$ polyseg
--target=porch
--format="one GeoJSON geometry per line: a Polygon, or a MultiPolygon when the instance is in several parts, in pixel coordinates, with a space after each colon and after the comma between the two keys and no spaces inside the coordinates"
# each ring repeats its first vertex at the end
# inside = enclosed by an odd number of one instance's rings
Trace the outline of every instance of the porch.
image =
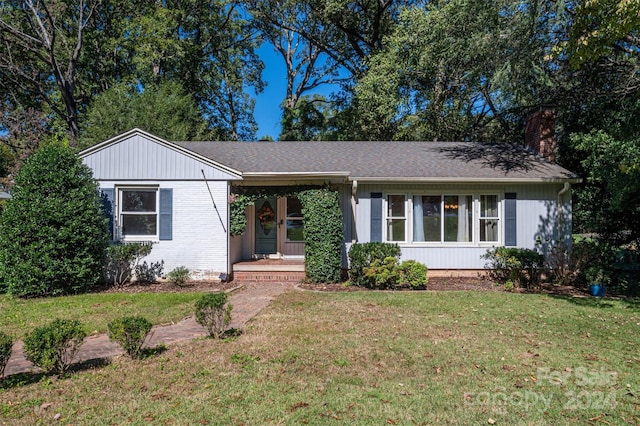
{"type": "Polygon", "coordinates": [[[233,279],[237,281],[250,282],[299,282],[305,278],[305,268],[304,259],[284,259],[262,258],[260,259],[244,260],[234,263],[232,268],[233,274],[233,279]]]}

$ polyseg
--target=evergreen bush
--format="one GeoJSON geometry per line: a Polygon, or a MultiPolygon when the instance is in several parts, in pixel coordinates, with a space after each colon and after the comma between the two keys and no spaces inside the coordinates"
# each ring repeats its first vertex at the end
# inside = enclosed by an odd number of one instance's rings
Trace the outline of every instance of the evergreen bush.
{"type": "Polygon", "coordinates": [[[175,285],[180,286],[184,286],[190,279],[190,270],[184,266],[178,266],[167,274],[167,281],[175,285]]]}
{"type": "Polygon", "coordinates": [[[397,265],[397,271],[399,283],[400,286],[408,286],[410,289],[417,290],[426,288],[428,282],[428,278],[427,276],[428,270],[427,266],[414,260],[406,260],[397,265]]]}
{"type": "Polygon", "coordinates": [[[59,374],[65,373],[70,366],[76,353],[82,344],[86,334],[80,322],[76,320],[70,320],[56,319],[48,325],[36,328],[24,338],[24,349],[27,359],[37,366],[41,368],[47,373],[53,372],[59,374]]]}
{"type": "Polygon", "coordinates": [[[130,281],[139,264],[140,260],[151,253],[152,246],[148,244],[136,243],[127,243],[117,242],[109,245],[107,252],[107,278],[108,282],[118,287],[122,286],[130,281]]]}
{"type": "Polygon", "coordinates": [[[366,243],[353,243],[348,253],[349,259],[349,278],[351,285],[366,287],[370,287],[371,283],[370,279],[365,274],[365,269],[371,267],[375,260],[380,264],[384,263],[385,259],[389,257],[399,258],[401,254],[400,247],[394,243],[370,242],[366,243]]]}
{"type": "Polygon", "coordinates": [[[223,292],[218,293],[210,293],[203,296],[195,303],[195,314],[197,323],[206,328],[210,337],[217,339],[221,337],[224,333],[231,320],[231,312],[233,308],[231,304],[227,303],[228,295],[223,292]]]}
{"type": "Polygon", "coordinates": [[[140,359],[142,355],[142,347],[148,335],[152,328],[152,324],[146,319],[142,317],[129,316],[116,319],[108,324],[108,333],[109,339],[118,343],[132,359],[140,359]]]}
{"type": "Polygon", "coordinates": [[[90,169],[68,148],[49,145],[43,147],[28,158],[16,176],[11,199],[7,203],[0,217],[0,281],[8,292],[19,297],[49,296],[85,292],[103,280],[106,250],[109,241],[108,222],[102,211],[102,200],[90,169]]]}
{"type": "Polygon", "coordinates": [[[305,266],[307,280],[314,283],[335,283],[341,280],[342,245],[344,237],[342,225],[342,214],[339,204],[339,196],[337,191],[325,188],[320,189],[312,189],[300,192],[298,196],[302,204],[302,213],[304,218],[305,266]]]}
{"type": "Polygon", "coordinates": [[[521,248],[509,247],[498,247],[489,250],[482,257],[488,261],[485,266],[489,271],[489,277],[497,281],[504,284],[511,281],[516,287],[529,288],[540,286],[541,274],[545,260],[544,256],[534,250],[521,248]]]}

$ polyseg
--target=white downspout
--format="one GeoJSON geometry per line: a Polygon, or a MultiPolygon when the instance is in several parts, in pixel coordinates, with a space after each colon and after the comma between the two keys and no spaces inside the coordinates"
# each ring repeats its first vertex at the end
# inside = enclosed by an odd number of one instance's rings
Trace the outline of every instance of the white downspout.
{"type": "Polygon", "coordinates": [[[357,206],[356,199],[358,183],[356,179],[352,183],[351,198],[352,221],[351,234],[351,239],[352,243],[356,243],[356,204],[357,206]]]}

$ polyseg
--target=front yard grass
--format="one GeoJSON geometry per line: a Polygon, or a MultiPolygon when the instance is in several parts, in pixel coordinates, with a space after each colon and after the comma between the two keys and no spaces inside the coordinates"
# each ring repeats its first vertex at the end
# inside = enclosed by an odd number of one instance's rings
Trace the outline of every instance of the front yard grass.
{"type": "Polygon", "coordinates": [[[106,333],[108,323],[116,318],[124,316],[142,316],[146,318],[153,324],[159,324],[180,320],[194,312],[194,302],[204,293],[180,293],[95,293],[73,296],[49,298],[20,299],[0,294],[0,330],[11,335],[15,338],[21,339],[35,328],[46,324],[56,318],[81,320],[89,334],[106,333]]]}
{"type": "Polygon", "coordinates": [[[490,292],[394,292],[330,293],[292,292],[281,296],[248,325],[239,337],[224,341],[201,339],[173,345],[159,355],[137,362],[118,356],[109,365],[85,370],[56,380],[45,377],[36,383],[12,386],[8,380],[0,394],[0,418],[11,424],[49,424],[57,414],[61,424],[216,424],[233,425],[274,424],[309,425],[344,424],[427,424],[640,424],[640,305],[636,302],[490,292]]]}

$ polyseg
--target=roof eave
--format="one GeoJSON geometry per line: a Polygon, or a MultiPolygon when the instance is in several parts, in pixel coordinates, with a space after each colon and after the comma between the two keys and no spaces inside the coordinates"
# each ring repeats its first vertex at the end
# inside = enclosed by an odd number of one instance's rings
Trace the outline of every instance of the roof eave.
{"type": "Polygon", "coordinates": [[[381,182],[426,183],[517,183],[521,184],[552,183],[563,183],[567,182],[573,184],[582,182],[582,178],[572,177],[549,177],[527,178],[516,178],[502,177],[494,178],[472,177],[382,177],[360,177],[350,176],[349,181],[368,182],[381,182]]]}

